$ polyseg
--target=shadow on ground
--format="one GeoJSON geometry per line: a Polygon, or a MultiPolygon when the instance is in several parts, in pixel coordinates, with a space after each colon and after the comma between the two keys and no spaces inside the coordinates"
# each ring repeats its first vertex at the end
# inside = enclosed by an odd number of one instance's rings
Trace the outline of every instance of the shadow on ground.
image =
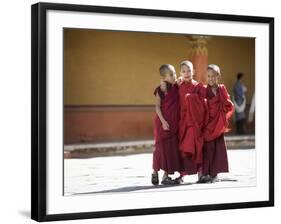
{"type": "MultiPolygon", "coordinates": [[[[109,193],[114,193],[131,192],[143,190],[158,189],[160,189],[174,187],[178,186],[182,186],[198,184],[198,183],[194,182],[196,183],[188,183],[169,185],[155,185],[157,186],[152,185],[134,186],[130,186],[118,188],[105,190],[101,191],[86,192],[82,193],[76,193],[72,195],[83,195],[90,194],[109,193]]],[[[227,178],[222,178],[224,179],[220,179],[219,182],[228,182],[228,181],[232,182],[236,182],[239,180],[227,178]]],[[[207,184],[209,183],[204,183],[207,184]]]]}

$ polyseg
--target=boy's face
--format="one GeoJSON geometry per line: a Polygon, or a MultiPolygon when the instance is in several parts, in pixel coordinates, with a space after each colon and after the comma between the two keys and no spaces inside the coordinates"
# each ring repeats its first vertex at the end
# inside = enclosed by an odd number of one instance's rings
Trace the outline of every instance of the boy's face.
{"type": "Polygon", "coordinates": [[[176,74],[170,75],[172,74],[165,74],[163,80],[168,82],[172,84],[175,83],[176,78],[176,74]]]}
{"type": "Polygon", "coordinates": [[[180,73],[184,80],[186,81],[190,81],[192,79],[193,73],[193,72],[190,67],[186,65],[182,65],[180,69],[180,73]]]}
{"type": "Polygon", "coordinates": [[[216,72],[211,69],[208,69],[207,72],[207,79],[208,85],[212,87],[213,86],[214,86],[218,85],[219,81],[219,76],[216,72]]]}

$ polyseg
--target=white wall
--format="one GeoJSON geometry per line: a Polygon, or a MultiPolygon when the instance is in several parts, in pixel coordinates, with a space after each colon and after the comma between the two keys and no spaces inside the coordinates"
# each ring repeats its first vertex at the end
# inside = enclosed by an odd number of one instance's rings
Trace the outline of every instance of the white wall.
{"type": "MultiPolygon", "coordinates": [[[[30,211],[30,5],[37,1],[29,1],[15,0],[2,2],[1,7],[1,17],[0,53],[1,57],[0,70],[1,77],[0,86],[1,105],[0,116],[0,148],[1,152],[0,157],[0,215],[1,223],[36,223],[29,219],[30,211]]],[[[280,66],[280,42],[281,38],[280,31],[280,5],[278,8],[278,1],[266,1],[234,0],[230,1],[208,0],[193,1],[167,0],[118,0],[79,0],[60,1],[64,3],[70,3],[145,8],[217,13],[250,15],[257,16],[275,16],[275,54],[276,58],[275,77],[276,126],[275,131],[276,135],[275,158],[281,157],[280,149],[281,143],[279,138],[281,125],[280,118],[281,110],[280,103],[281,91],[280,66]]],[[[195,223],[233,223],[262,222],[266,223],[270,220],[277,220],[280,216],[280,168],[280,160],[276,159],[276,208],[265,208],[191,213],[154,216],[126,217],[119,218],[63,222],[59,223],[143,223],[147,221],[163,223],[174,222],[195,223]]]]}

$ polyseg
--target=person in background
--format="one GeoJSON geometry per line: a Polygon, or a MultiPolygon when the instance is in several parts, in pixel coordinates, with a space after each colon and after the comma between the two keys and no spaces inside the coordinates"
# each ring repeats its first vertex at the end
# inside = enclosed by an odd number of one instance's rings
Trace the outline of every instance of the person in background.
{"type": "Polygon", "coordinates": [[[249,112],[248,119],[248,123],[252,123],[254,118],[255,108],[255,93],[254,91],[252,98],[250,107],[249,112]]]}
{"type": "Polygon", "coordinates": [[[233,101],[235,108],[235,114],[236,130],[236,134],[241,135],[245,134],[244,126],[245,124],[246,116],[245,111],[246,105],[246,101],[245,92],[248,90],[242,82],[244,74],[242,73],[238,73],[237,76],[237,80],[234,86],[233,91],[233,101]]]}

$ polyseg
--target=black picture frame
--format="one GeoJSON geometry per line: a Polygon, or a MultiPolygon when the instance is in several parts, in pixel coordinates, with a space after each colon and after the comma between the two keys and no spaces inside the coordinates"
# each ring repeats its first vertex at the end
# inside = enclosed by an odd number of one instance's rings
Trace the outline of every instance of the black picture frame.
{"type": "Polygon", "coordinates": [[[31,145],[32,149],[31,160],[31,218],[38,221],[70,220],[79,219],[108,217],[125,216],[154,214],[186,212],[214,210],[263,207],[274,206],[274,18],[270,17],[264,17],[201,13],[177,11],[171,11],[131,8],[108,7],[84,5],[45,3],[38,3],[31,6],[31,43],[32,41],[31,50],[31,111],[31,145]],[[269,72],[270,76],[269,81],[269,176],[269,200],[265,201],[204,205],[157,208],[142,209],[122,210],[95,212],[60,214],[46,214],[46,129],[47,125],[46,114],[46,20],[46,14],[47,10],[59,10],[81,12],[95,12],[119,14],[130,15],[154,16],[201,19],[209,20],[263,23],[269,25],[269,72]]]}

